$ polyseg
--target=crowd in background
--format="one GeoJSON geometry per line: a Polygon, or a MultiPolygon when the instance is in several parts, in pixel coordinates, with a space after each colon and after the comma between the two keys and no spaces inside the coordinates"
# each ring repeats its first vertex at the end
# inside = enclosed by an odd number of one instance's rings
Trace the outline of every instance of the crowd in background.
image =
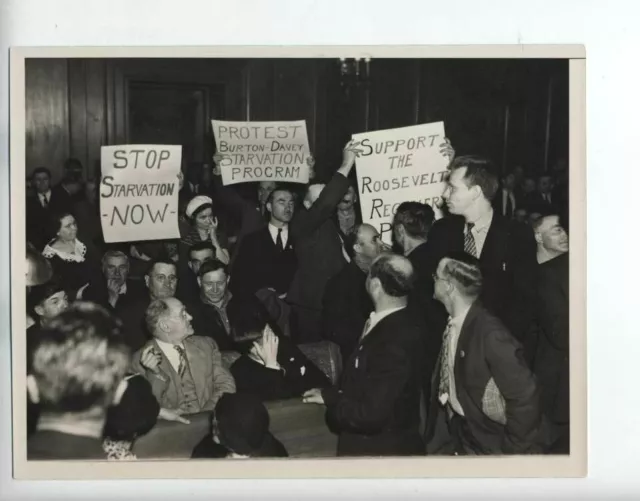
{"type": "Polygon", "coordinates": [[[343,161],[326,184],[316,183],[314,159],[309,157],[310,185],[257,183],[252,197],[221,183],[219,153],[212,165],[195,163],[185,166],[179,180],[179,239],[106,244],[102,236],[99,205],[99,179],[86,180],[83,166],[73,158],[65,163],[61,182],[53,187],[51,171],[44,167],[33,170],[27,185],[26,230],[29,263],[43,269],[27,280],[27,360],[29,407],[29,459],[133,459],[132,443],[162,419],[188,426],[190,414],[212,412],[212,430],[193,451],[193,457],[286,456],[284,446],[270,433],[265,401],[292,398],[327,407],[327,419],[339,435],[337,455],[374,455],[567,453],[569,449],[568,168],[563,160],[535,178],[518,166],[501,175],[489,160],[476,156],[457,156],[448,140],[440,148],[450,165],[443,200],[444,217],[436,221],[430,205],[406,201],[393,216],[393,247],[384,245],[376,228],[362,223],[353,168],[361,149],[352,141],[343,150],[343,161]],[[299,349],[299,345],[329,340],[338,345],[344,367],[336,385],[299,349]],[[221,361],[224,352],[240,353],[229,368],[221,361]]]}

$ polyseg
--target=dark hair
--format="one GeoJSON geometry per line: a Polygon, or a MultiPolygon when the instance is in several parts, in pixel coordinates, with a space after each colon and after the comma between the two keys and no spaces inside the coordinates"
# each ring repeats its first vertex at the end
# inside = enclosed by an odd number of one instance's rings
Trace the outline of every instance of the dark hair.
{"type": "Polygon", "coordinates": [[[31,178],[33,179],[37,174],[46,173],[50,180],[52,177],[51,170],[45,167],[38,167],[32,171],[31,178]]]}
{"type": "Polygon", "coordinates": [[[171,260],[171,259],[160,258],[152,261],[151,262],[147,268],[145,275],[150,276],[152,272],[156,265],[161,264],[163,264],[173,266],[177,273],[178,268],[176,263],[171,260]]]}
{"type": "Polygon", "coordinates": [[[33,286],[30,291],[28,297],[28,310],[37,315],[35,312],[35,308],[54,295],[65,290],[63,284],[55,277],[44,284],[33,286]]]}
{"type": "Polygon", "coordinates": [[[430,205],[413,201],[408,201],[400,204],[397,209],[393,223],[394,225],[398,224],[403,226],[408,235],[415,238],[426,238],[433,224],[435,217],[434,211],[430,205]]]}
{"type": "Polygon", "coordinates": [[[141,375],[135,375],[127,378],[127,387],[119,403],[110,407],[108,411],[103,436],[115,440],[122,440],[131,441],[151,430],[156,424],[160,407],[158,402],[153,394],[150,383],[141,375]]]}
{"type": "Polygon", "coordinates": [[[455,282],[458,290],[467,297],[479,297],[482,287],[483,279],[479,259],[472,255],[462,251],[447,253],[443,258],[447,260],[446,264],[443,271],[447,279],[455,282]]]}
{"type": "Polygon", "coordinates": [[[220,270],[223,270],[226,276],[230,275],[229,274],[227,265],[226,265],[214,257],[213,259],[209,259],[204,262],[200,268],[198,275],[199,278],[203,278],[206,274],[220,270]]]}
{"type": "Polygon", "coordinates": [[[256,298],[252,298],[241,301],[231,301],[227,307],[227,315],[231,327],[234,345],[238,352],[245,354],[249,352],[254,342],[262,338],[264,328],[269,324],[276,333],[270,318],[265,306],[256,298]]]}
{"type": "Polygon", "coordinates": [[[115,389],[126,373],[130,363],[130,352],[121,334],[121,323],[105,309],[92,303],[78,302],[55,318],[44,328],[40,331],[33,355],[32,373],[37,383],[42,409],[58,413],[77,413],[99,406],[106,410],[111,403],[115,389]]]}
{"type": "Polygon", "coordinates": [[[379,279],[383,289],[388,296],[399,297],[407,296],[413,290],[415,278],[415,274],[409,260],[405,257],[393,254],[383,254],[373,262],[369,272],[370,279],[379,279]]]}
{"type": "Polygon", "coordinates": [[[449,167],[450,171],[465,167],[467,168],[464,178],[465,182],[469,188],[475,186],[479,186],[482,191],[485,198],[489,201],[493,200],[498,188],[498,180],[496,174],[496,169],[492,161],[479,156],[470,155],[456,158],[449,167]]]}
{"type": "Polygon", "coordinates": [[[202,241],[196,243],[189,248],[188,255],[189,259],[193,258],[192,257],[192,253],[201,251],[206,250],[211,250],[215,257],[216,253],[216,250],[213,245],[210,241],[202,241]]]}
{"type": "Polygon", "coordinates": [[[75,221],[75,216],[69,211],[64,211],[60,212],[54,213],[49,217],[48,226],[48,234],[47,236],[49,240],[55,239],[57,237],[57,233],[60,231],[61,227],[62,220],[66,217],[71,216],[75,221]]]}
{"type": "Polygon", "coordinates": [[[294,190],[290,185],[282,183],[278,183],[273,190],[269,193],[266,203],[273,203],[273,199],[276,192],[287,192],[291,194],[294,201],[296,197],[294,190]]]}

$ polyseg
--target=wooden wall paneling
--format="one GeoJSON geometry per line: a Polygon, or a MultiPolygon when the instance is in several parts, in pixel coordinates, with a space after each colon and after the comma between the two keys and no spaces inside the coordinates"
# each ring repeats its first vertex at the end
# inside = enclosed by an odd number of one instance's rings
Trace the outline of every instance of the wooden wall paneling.
{"type": "Polygon", "coordinates": [[[257,59],[249,62],[245,66],[244,71],[246,82],[245,86],[246,98],[248,103],[249,109],[248,119],[252,121],[267,121],[272,120],[274,115],[273,110],[274,80],[274,60],[270,59],[257,59]]]}
{"type": "Polygon", "coordinates": [[[69,89],[68,93],[69,113],[70,156],[78,159],[82,164],[85,169],[85,174],[88,174],[88,144],[87,121],[87,109],[88,105],[87,94],[88,89],[86,69],[87,59],[68,59],[68,69],[69,89]]]}
{"type": "Polygon", "coordinates": [[[420,67],[415,60],[405,59],[374,59],[371,63],[371,76],[375,90],[376,102],[378,110],[376,129],[389,129],[416,124],[416,108],[419,98],[418,87],[420,76],[419,72],[420,67]]]}
{"type": "Polygon", "coordinates": [[[28,175],[36,168],[40,166],[47,166],[52,172],[54,183],[60,180],[62,169],[62,165],[69,155],[69,120],[68,97],[68,63],[66,59],[28,59],[25,63],[25,96],[26,174],[28,175]]]}
{"type": "Polygon", "coordinates": [[[107,114],[105,61],[98,59],[88,59],[85,64],[86,74],[86,121],[87,161],[85,168],[89,178],[96,178],[100,171],[100,150],[102,146],[107,144],[107,114]]]}

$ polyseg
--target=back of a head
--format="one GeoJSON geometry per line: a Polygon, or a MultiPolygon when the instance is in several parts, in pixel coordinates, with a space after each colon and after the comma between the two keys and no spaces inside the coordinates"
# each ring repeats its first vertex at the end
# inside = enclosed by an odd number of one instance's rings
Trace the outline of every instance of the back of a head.
{"type": "Polygon", "coordinates": [[[32,287],[29,294],[27,304],[28,310],[32,313],[34,313],[34,309],[46,300],[55,294],[65,291],[63,284],[55,276],[52,279],[45,283],[32,287]]]}
{"type": "Polygon", "coordinates": [[[435,213],[430,205],[413,201],[408,201],[400,204],[397,209],[394,219],[394,225],[398,224],[402,225],[409,236],[415,238],[426,239],[435,219],[435,213]]]}
{"type": "Polygon", "coordinates": [[[464,179],[468,187],[479,186],[485,198],[489,201],[493,200],[498,189],[499,184],[496,168],[492,161],[483,157],[474,155],[456,157],[449,167],[450,172],[460,168],[466,168],[464,179]]]}
{"type": "Polygon", "coordinates": [[[136,375],[128,378],[126,389],[117,405],[109,406],[104,431],[104,436],[114,440],[123,440],[130,441],[150,431],[156,423],[160,407],[153,393],[150,383],[141,375],[136,375]]]}
{"type": "Polygon", "coordinates": [[[394,254],[382,254],[373,262],[369,274],[369,278],[373,279],[377,278],[380,282],[383,290],[389,296],[398,298],[405,297],[413,290],[415,279],[414,271],[410,261],[406,258],[402,256],[394,254]]]}
{"type": "Polygon", "coordinates": [[[262,338],[265,327],[269,325],[276,335],[278,332],[277,326],[273,323],[265,306],[256,298],[252,298],[244,301],[230,302],[227,308],[228,319],[231,327],[234,345],[238,352],[245,354],[249,352],[254,342],[262,338]]]}
{"type": "Polygon", "coordinates": [[[32,372],[37,384],[40,401],[43,411],[55,413],[79,413],[98,406],[106,409],[110,404],[115,390],[127,371],[130,361],[130,352],[121,335],[119,321],[112,316],[103,308],[91,303],[78,302],[55,318],[41,331],[33,356],[33,368],[32,372]]]}
{"type": "Polygon", "coordinates": [[[26,287],[36,286],[44,284],[51,279],[53,272],[52,268],[48,260],[29,243],[26,250],[26,287]]]}
{"type": "Polygon", "coordinates": [[[262,445],[269,432],[269,415],[263,403],[256,397],[250,394],[234,393],[224,393],[218,402],[215,409],[215,414],[220,442],[230,451],[243,455],[251,455],[258,451],[262,445]]]}
{"type": "Polygon", "coordinates": [[[446,255],[440,262],[444,262],[443,271],[444,278],[452,282],[458,292],[467,298],[474,299],[480,295],[482,288],[483,279],[479,260],[475,257],[465,252],[454,252],[446,255]]]}

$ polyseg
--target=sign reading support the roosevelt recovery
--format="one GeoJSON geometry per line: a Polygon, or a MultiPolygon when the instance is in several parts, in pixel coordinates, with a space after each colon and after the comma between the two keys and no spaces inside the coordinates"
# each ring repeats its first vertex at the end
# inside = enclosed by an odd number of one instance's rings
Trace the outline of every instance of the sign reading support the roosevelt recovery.
{"type": "Polygon", "coordinates": [[[444,141],[444,122],[432,123],[401,128],[369,132],[353,135],[353,140],[362,142],[358,147],[363,152],[356,160],[356,168],[359,190],[359,196],[363,222],[371,224],[378,229],[384,242],[391,243],[392,233],[392,220],[398,206],[405,201],[416,201],[431,205],[438,219],[441,214],[437,207],[445,188],[445,177],[449,160],[439,152],[440,146],[444,141]]]}
{"type": "Polygon", "coordinates": [[[178,193],[182,146],[151,145],[122,145],[101,147],[101,165],[102,179],[100,185],[100,213],[104,239],[106,243],[179,238],[178,215],[178,193]]]}
{"type": "Polygon", "coordinates": [[[309,179],[309,170],[306,160],[310,155],[305,121],[277,122],[233,122],[212,120],[213,130],[218,152],[226,156],[220,164],[223,183],[225,185],[254,181],[272,181],[302,183],[307,183],[309,179]]]}

